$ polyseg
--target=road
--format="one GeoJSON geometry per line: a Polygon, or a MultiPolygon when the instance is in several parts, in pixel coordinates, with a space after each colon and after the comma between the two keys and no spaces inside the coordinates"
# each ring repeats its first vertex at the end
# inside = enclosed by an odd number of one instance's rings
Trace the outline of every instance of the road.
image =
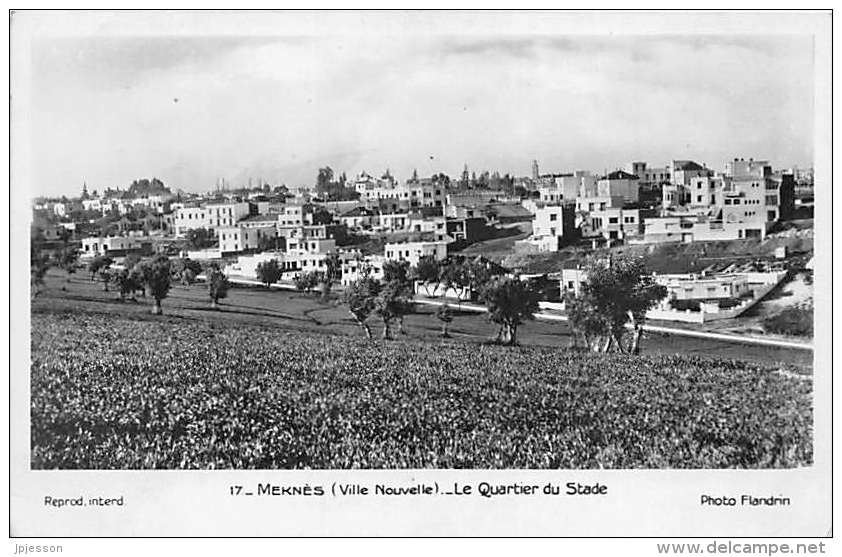
{"type": "MultiPolygon", "coordinates": [[[[675,335],[704,339],[709,339],[744,344],[771,346],[783,348],[792,348],[802,350],[813,350],[812,344],[808,343],[743,335],[737,335],[668,327],[649,325],[643,325],[644,331],[652,333],[675,335]]],[[[543,312],[536,314],[537,319],[568,322],[568,317],[563,315],[543,312]]],[[[463,302],[458,304],[459,308],[466,311],[487,312],[485,307],[463,302]]],[[[415,301],[423,304],[442,305],[440,301],[422,298],[415,301]]]]}

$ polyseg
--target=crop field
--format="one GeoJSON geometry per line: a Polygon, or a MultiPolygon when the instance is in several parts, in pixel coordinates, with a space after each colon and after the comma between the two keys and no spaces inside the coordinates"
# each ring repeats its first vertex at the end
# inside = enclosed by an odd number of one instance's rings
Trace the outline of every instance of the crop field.
{"type": "Polygon", "coordinates": [[[270,320],[245,322],[191,318],[186,313],[152,316],[143,305],[81,302],[67,293],[63,306],[57,293],[32,305],[31,466],[38,469],[488,468],[770,468],[803,466],[812,464],[812,381],[768,366],[725,359],[659,355],[636,357],[584,353],[563,347],[531,346],[507,348],[473,342],[434,340],[430,337],[370,342],[347,332],[274,326],[270,320]]]}

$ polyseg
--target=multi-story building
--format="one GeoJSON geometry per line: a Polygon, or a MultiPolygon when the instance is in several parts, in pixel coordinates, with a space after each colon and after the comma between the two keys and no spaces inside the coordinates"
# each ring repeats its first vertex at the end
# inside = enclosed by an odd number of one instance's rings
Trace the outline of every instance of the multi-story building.
{"type": "Polygon", "coordinates": [[[725,164],[723,175],[731,179],[733,189],[742,193],[742,197],[751,199],[750,205],[754,205],[754,211],[763,213],[762,219],[769,223],[782,219],[790,218],[794,212],[794,178],[791,174],[773,173],[772,168],[768,161],[735,159],[725,164]]]}
{"type": "Polygon", "coordinates": [[[691,183],[693,179],[701,177],[711,177],[714,175],[713,171],[693,161],[685,160],[672,160],[667,168],[671,177],[670,182],[663,185],[662,200],[662,204],[664,208],[675,208],[684,206],[690,203],[692,198],[692,190],[691,183]]]}
{"type": "Polygon", "coordinates": [[[162,213],[167,212],[170,208],[170,204],[173,197],[171,194],[162,194],[158,195],[153,195],[145,197],[131,199],[131,203],[132,207],[143,207],[155,213],[162,213]]]}
{"type": "Polygon", "coordinates": [[[597,182],[597,197],[620,197],[626,202],[637,202],[639,199],[639,180],[637,176],[621,170],[617,170],[606,175],[597,182]]]}
{"type": "Polygon", "coordinates": [[[593,197],[580,197],[576,199],[575,210],[581,213],[589,213],[595,211],[603,211],[609,208],[621,207],[625,202],[624,198],[617,196],[609,196],[599,197],[595,196],[593,197]]]}
{"type": "Polygon", "coordinates": [[[205,206],[209,227],[215,229],[225,226],[232,226],[241,219],[249,215],[250,211],[249,202],[216,202],[214,203],[209,203],[205,206]]]}
{"type": "Polygon", "coordinates": [[[408,209],[423,207],[442,207],[445,203],[445,188],[431,178],[413,179],[407,181],[400,185],[388,171],[380,180],[376,179],[364,172],[359,175],[354,183],[354,188],[360,195],[360,199],[369,204],[376,204],[390,210],[408,209]]]}
{"type": "Polygon", "coordinates": [[[699,176],[691,178],[687,193],[689,197],[688,204],[690,208],[706,210],[711,206],[716,206],[722,203],[723,196],[722,192],[730,187],[731,181],[730,177],[720,176],[699,176]]]}
{"type": "Polygon", "coordinates": [[[464,218],[447,218],[446,223],[446,232],[449,237],[458,242],[465,242],[470,243],[487,239],[492,236],[492,230],[487,226],[485,218],[481,217],[468,217],[464,218]]]}
{"type": "Polygon", "coordinates": [[[335,253],[337,249],[335,240],[331,238],[295,238],[288,240],[286,248],[286,253],[306,252],[307,253],[321,253],[326,254],[335,253]]]}
{"type": "Polygon", "coordinates": [[[364,207],[356,207],[348,211],[339,215],[338,219],[340,223],[351,229],[369,230],[374,226],[379,223],[379,211],[364,207]]]}
{"type": "Polygon", "coordinates": [[[408,215],[408,231],[415,233],[435,233],[437,240],[444,240],[447,234],[446,225],[446,217],[440,215],[426,216],[419,212],[413,212],[408,215]]]}
{"type": "Polygon", "coordinates": [[[216,229],[217,235],[219,242],[219,250],[223,253],[232,253],[260,249],[261,245],[265,245],[267,240],[272,240],[276,239],[278,235],[276,226],[274,222],[263,222],[262,226],[253,222],[248,225],[241,223],[231,226],[221,226],[216,229]]]}
{"type": "Polygon", "coordinates": [[[630,236],[637,236],[641,229],[640,209],[633,208],[611,207],[602,210],[590,212],[583,220],[581,227],[581,233],[583,237],[593,237],[600,236],[607,240],[623,240],[630,236]]]}
{"type": "Polygon", "coordinates": [[[210,228],[210,220],[208,215],[208,211],[204,208],[199,206],[186,206],[178,208],[175,212],[174,231],[176,237],[183,237],[189,229],[210,228]]]}
{"type": "Polygon", "coordinates": [[[649,168],[646,162],[630,162],[625,166],[625,171],[629,174],[638,176],[640,186],[650,186],[663,184],[671,181],[671,175],[668,167],[661,167],[649,168]]]}
{"type": "Polygon", "coordinates": [[[571,238],[575,227],[574,223],[575,217],[572,205],[542,205],[535,208],[532,234],[527,238],[516,243],[516,249],[524,249],[530,251],[557,251],[563,247],[564,241],[571,238]]]}

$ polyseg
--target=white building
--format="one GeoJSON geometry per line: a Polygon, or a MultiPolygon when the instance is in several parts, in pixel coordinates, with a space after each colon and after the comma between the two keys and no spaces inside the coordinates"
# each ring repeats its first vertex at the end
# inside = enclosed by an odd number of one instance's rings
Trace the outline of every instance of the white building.
{"type": "Polygon", "coordinates": [[[597,182],[597,197],[620,197],[626,202],[637,202],[639,199],[639,181],[638,177],[621,170],[617,170],[608,174],[597,182]]]}
{"type": "Polygon", "coordinates": [[[359,174],[354,183],[354,188],[360,195],[360,199],[368,204],[375,204],[380,205],[384,202],[393,209],[400,208],[412,208],[441,206],[445,204],[446,194],[444,186],[435,182],[429,178],[409,180],[403,184],[398,184],[394,177],[388,172],[380,179],[376,179],[365,172],[359,174]]]}
{"type": "Polygon", "coordinates": [[[662,184],[671,180],[670,169],[667,167],[648,167],[647,162],[630,162],[625,167],[625,171],[630,174],[638,176],[640,185],[653,185],[662,184]]]}
{"type": "Polygon", "coordinates": [[[88,199],[85,199],[81,201],[84,211],[95,211],[102,212],[103,207],[101,199],[97,198],[92,198],[88,199]]]}
{"type": "Polygon", "coordinates": [[[346,286],[352,284],[364,276],[369,276],[377,280],[382,280],[384,276],[383,267],[387,259],[383,256],[379,255],[372,255],[364,257],[360,256],[349,255],[342,263],[341,285],[346,286]]]}
{"type": "Polygon", "coordinates": [[[116,236],[111,236],[107,237],[88,237],[82,239],[82,246],[80,256],[84,258],[108,255],[110,252],[119,251],[127,251],[131,250],[142,249],[144,243],[141,239],[136,237],[116,236]]]}
{"type": "Polygon", "coordinates": [[[274,223],[265,223],[261,226],[243,226],[241,223],[233,226],[222,226],[217,228],[216,231],[219,242],[219,248],[222,253],[231,253],[259,249],[261,243],[268,239],[274,239],[278,237],[277,228],[274,223]]]}
{"type": "Polygon", "coordinates": [[[342,214],[338,218],[340,223],[351,229],[369,230],[379,223],[379,211],[363,207],[356,207],[342,214]]]}
{"type": "Polygon", "coordinates": [[[560,205],[548,205],[536,208],[535,217],[533,224],[533,236],[539,237],[542,236],[549,236],[557,238],[561,238],[565,233],[564,226],[564,216],[565,208],[560,205]]]}
{"type": "Polygon", "coordinates": [[[409,262],[411,267],[417,265],[421,257],[430,256],[434,257],[438,261],[443,261],[447,256],[447,242],[443,241],[422,242],[389,243],[385,245],[384,250],[385,258],[389,260],[405,260],[409,262]]]}
{"type": "Polygon", "coordinates": [[[528,238],[515,242],[516,251],[554,252],[560,250],[563,246],[563,239],[571,234],[574,223],[573,207],[557,204],[535,204],[533,210],[534,216],[532,233],[528,238]]]}
{"type": "Polygon", "coordinates": [[[630,236],[636,236],[640,233],[641,225],[639,210],[615,207],[592,212],[582,220],[582,237],[589,237],[600,236],[606,239],[616,240],[623,240],[630,236]]]}
{"type": "Polygon", "coordinates": [[[232,226],[243,218],[249,215],[249,203],[245,202],[225,202],[223,203],[210,203],[205,206],[209,227],[215,229],[226,226],[232,226]]]}
{"type": "Polygon", "coordinates": [[[738,298],[751,295],[748,276],[744,274],[720,274],[712,275],[682,274],[667,274],[665,275],[655,275],[655,282],[666,287],[668,292],[667,298],[673,300],[704,300],[738,298]]]}
{"type": "Polygon", "coordinates": [[[575,207],[577,212],[589,213],[596,211],[603,211],[609,208],[621,207],[625,200],[619,196],[601,196],[599,197],[581,197],[577,198],[575,207]]]}
{"type": "Polygon", "coordinates": [[[175,212],[174,227],[174,233],[176,237],[183,237],[189,229],[211,228],[208,212],[205,208],[196,206],[179,207],[175,212]]]}

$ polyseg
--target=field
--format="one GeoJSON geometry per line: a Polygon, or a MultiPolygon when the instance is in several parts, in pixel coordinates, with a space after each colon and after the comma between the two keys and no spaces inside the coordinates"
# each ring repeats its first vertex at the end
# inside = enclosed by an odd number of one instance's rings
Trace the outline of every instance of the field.
{"type": "MultiPolygon", "coordinates": [[[[164,303],[165,314],[186,321],[207,321],[232,325],[257,325],[278,329],[337,334],[359,337],[364,334],[346,309],[333,303],[321,303],[314,297],[288,291],[269,291],[259,288],[239,288],[231,290],[227,299],[223,300],[220,313],[212,311],[205,289],[199,284],[187,289],[176,285],[164,303]]],[[[794,367],[811,374],[813,356],[811,351],[729,343],[715,340],[647,334],[642,346],[644,353],[671,355],[676,353],[704,356],[712,354],[775,366],[794,367]]],[[[130,315],[148,313],[150,301],[140,298],[140,303],[117,302],[115,292],[103,292],[101,285],[89,281],[81,274],[68,283],[60,271],[51,270],[47,277],[47,288],[33,303],[33,311],[119,313],[130,315]]],[[[570,329],[565,322],[529,321],[519,329],[518,340],[525,346],[570,347],[573,343],[570,329]]],[[[481,314],[465,312],[455,318],[451,326],[451,334],[459,341],[483,342],[494,335],[495,327],[481,314]]],[[[406,317],[405,338],[437,342],[441,324],[433,315],[435,307],[418,304],[415,313],[406,317]]],[[[378,333],[379,323],[372,321],[374,332],[378,333]]]]}
{"type": "MultiPolygon", "coordinates": [[[[273,296],[276,305],[266,304],[267,292],[233,290],[227,309],[218,313],[201,304],[201,289],[175,290],[163,317],[148,314],[148,303],[119,302],[90,283],[50,276],[47,292],[33,302],[31,401],[33,469],[261,468],[760,468],[804,466],[812,463],[812,380],[772,366],[705,357],[654,354],[637,358],[583,353],[561,346],[530,345],[512,348],[484,345],[474,336],[448,341],[436,340],[434,322],[428,315],[417,315],[407,324],[411,334],[396,341],[365,341],[352,322],[331,322],[340,309],[288,294],[273,296]]],[[[481,317],[456,317],[467,322],[478,326],[481,317]]]]}

